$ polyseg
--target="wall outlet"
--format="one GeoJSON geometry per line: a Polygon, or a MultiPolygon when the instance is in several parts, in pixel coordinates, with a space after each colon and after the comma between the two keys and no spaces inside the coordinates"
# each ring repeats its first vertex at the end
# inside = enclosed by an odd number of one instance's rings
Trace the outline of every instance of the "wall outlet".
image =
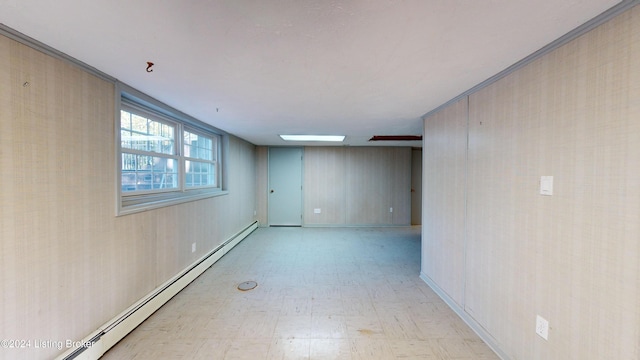
{"type": "Polygon", "coordinates": [[[552,196],[553,194],[553,176],[541,176],[540,183],[540,193],[541,195],[552,196]]]}
{"type": "Polygon", "coordinates": [[[393,209],[391,206],[389,209],[390,213],[394,212],[393,211],[393,209]]]}
{"type": "Polygon", "coordinates": [[[314,208],[314,214],[320,214],[321,212],[321,208],[314,208]]]}
{"type": "Polygon", "coordinates": [[[192,253],[196,251],[196,243],[192,243],[192,245],[191,249],[192,253]]]}
{"type": "Polygon", "coordinates": [[[538,315],[536,317],[536,334],[537,334],[541,337],[546,340],[548,340],[549,322],[545,319],[538,315]]]}

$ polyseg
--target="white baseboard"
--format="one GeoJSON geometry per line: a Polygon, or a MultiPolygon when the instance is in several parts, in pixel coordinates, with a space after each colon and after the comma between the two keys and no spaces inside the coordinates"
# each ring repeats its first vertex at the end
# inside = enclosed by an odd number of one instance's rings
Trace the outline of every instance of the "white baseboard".
{"type": "Polygon", "coordinates": [[[511,360],[500,348],[497,342],[489,332],[485,329],[474,319],[436,284],[424,273],[420,272],[420,277],[456,314],[496,353],[496,355],[503,360],[511,360]]]}
{"type": "Polygon", "coordinates": [[[137,302],[78,343],[86,346],[68,350],[56,358],[56,360],[97,360],[107,351],[116,344],[185,287],[205,271],[258,227],[258,222],[256,221],[218,247],[199,259],[181,272],[148,294],[137,302]]]}

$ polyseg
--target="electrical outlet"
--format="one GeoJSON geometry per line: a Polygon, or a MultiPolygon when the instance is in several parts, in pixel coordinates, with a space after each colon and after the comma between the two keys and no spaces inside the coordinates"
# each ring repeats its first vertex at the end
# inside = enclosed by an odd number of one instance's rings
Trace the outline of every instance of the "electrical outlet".
{"type": "Polygon", "coordinates": [[[321,212],[321,208],[314,208],[314,214],[320,214],[321,212]]]}
{"type": "Polygon", "coordinates": [[[192,253],[196,251],[196,243],[192,243],[192,248],[191,246],[192,253]]]}
{"type": "Polygon", "coordinates": [[[536,317],[536,334],[537,334],[541,337],[546,340],[548,340],[549,322],[545,319],[538,315],[536,317]]]}
{"type": "Polygon", "coordinates": [[[540,193],[541,195],[552,196],[553,194],[553,176],[542,176],[540,180],[540,193]]]}
{"type": "Polygon", "coordinates": [[[391,206],[389,209],[390,213],[394,212],[393,211],[393,209],[391,206]]]}

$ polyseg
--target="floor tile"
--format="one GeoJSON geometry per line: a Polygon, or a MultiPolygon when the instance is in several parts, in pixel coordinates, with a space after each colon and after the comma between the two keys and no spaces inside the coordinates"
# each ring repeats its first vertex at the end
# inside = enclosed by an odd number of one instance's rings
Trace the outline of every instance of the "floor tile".
{"type": "Polygon", "coordinates": [[[196,360],[224,359],[231,346],[231,340],[210,339],[203,342],[203,343],[199,348],[194,355],[193,359],[196,360]]]}
{"type": "Polygon", "coordinates": [[[312,339],[310,342],[310,359],[315,360],[350,360],[352,359],[349,340],[345,339],[312,339]]]}
{"type": "Polygon", "coordinates": [[[389,343],[392,351],[396,359],[422,359],[437,360],[441,359],[436,353],[433,348],[432,342],[424,340],[390,340],[389,343]]]}
{"type": "Polygon", "coordinates": [[[107,360],[210,359],[332,359],[419,359],[498,360],[497,356],[418,276],[420,269],[420,227],[404,228],[259,228],[206,271],[103,356],[107,360]],[[242,291],[237,289],[238,283],[255,280],[259,284],[254,290],[242,291]]]}
{"type": "Polygon", "coordinates": [[[270,346],[267,358],[270,359],[310,359],[310,347],[311,339],[274,339],[270,346]]]}
{"type": "Polygon", "coordinates": [[[394,359],[395,357],[387,340],[383,338],[379,339],[365,339],[362,338],[350,340],[352,359],[365,360],[381,360],[394,359]]]}
{"type": "Polygon", "coordinates": [[[385,338],[385,334],[382,325],[376,315],[371,316],[345,316],[345,319],[347,327],[348,336],[350,339],[369,338],[385,338]]]}
{"type": "Polygon", "coordinates": [[[312,315],[312,327],[311,338],[318,339],[347,339],[347,324],[344,316],[336,315],[312,315]]]}
{"type": "Polygon", "coordinates": [[[271,344],[270,340],[237,339],[236,339],[230,342],[229,348],[226,353],[224,359],[227,360],[256,360],[267,359],[268,352],[271,344]]]}
{"type": "Polygon", "coordinates": [[[311,314],[307,315],[280,315],[277,321],[274,332],[274,338],[281,339],[307,339],[311,338],[312,329],[311,314]]]}

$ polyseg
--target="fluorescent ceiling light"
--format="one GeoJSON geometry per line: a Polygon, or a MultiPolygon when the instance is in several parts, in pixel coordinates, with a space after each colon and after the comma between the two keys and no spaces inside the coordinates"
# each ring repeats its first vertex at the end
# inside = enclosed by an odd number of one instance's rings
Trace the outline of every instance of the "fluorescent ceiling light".
{"type": "Polygon", "coordinates": [[[344,140],[345,136],[337,135],[280,135],[281,138],[286,141],[317,141],[336,142],[340,142],[344,140]]]}

